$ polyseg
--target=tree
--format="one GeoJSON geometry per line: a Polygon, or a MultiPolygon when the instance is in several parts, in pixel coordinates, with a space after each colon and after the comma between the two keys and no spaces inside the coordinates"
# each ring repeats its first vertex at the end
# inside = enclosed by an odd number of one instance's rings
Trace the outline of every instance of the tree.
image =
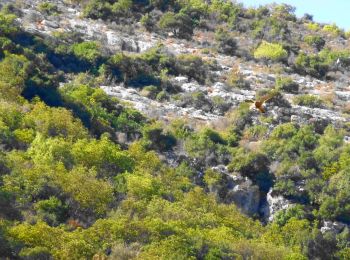
{"type": "Polygon", "coordinates": [[[176,14],[171,12],[166,12],[161,18],[158,23],[160,28],[169,31],[173,32],[174,36],[176,37],[188,39],[191,38],[191,37],[193,33],[194,25],[191,18],[186,14],[182,12],[176,14]]]}
{"type": "Polygon", "coordinates": [[[90,41],[86,41],[88,42],[77,43],[73,44],[72,49],[74,54],[79,58],[87,62],[94,64],[96,64],[96,63],[101,55],[100,52],[100,45],[96,42],[90,41]]]}
{"type": "Polygon", "coordinates": [[[96,173],[93,169],[89,169],[80,166],[73,169],[69,172],[63,172],[54,176],[54,183],[58,186],[75,201],[78,203],[80,210],[86,210],[94,212],[97,215],[104,215],[107,211],[109,204],[114,200],[113,193],[113,189],[110,183],[106,181],[97,179],[96,177],[96,173]]]}
{"type": "Polygon", "coordinates": [[[9,14],[2,12],[0,12],[0,35],[10,35],[15,33],[18,31],[18,27],[15,25],[15,21],[16,17],[14,14],[9,14]]]}
{"type": "Polygon", "coordinates": [[[22,55],[20,55],[5,53],[5,57],[0,63],[0,92],[2,97],[14,100],[18,99],[18,97],[22,92],[24,88],[25,81],[29,71],[30,63],[26,57],[22,55]]]}

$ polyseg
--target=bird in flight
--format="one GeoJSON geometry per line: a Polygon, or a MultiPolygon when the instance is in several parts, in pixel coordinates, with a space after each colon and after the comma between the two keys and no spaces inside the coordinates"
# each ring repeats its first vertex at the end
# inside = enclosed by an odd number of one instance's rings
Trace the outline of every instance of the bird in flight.
{"type": "Polygon", "coordinates": [[[245,100],[245,102],[249,103],[253,103],[251,107],[251,109],[256,109],[260,111],[261,113],[265,113],[266,111],[265,107],[264,106],[265,102],[266,102],[273,98],[275,96],[273,95],[266,95],[257,100],[245,100]]]}

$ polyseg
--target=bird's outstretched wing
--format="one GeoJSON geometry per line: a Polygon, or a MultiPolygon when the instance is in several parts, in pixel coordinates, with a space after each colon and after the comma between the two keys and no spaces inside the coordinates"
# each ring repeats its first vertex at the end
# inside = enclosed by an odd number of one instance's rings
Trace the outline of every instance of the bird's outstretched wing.
{"type": "Polygon", "coordinates": [[[272,99],[275,95],[268,94],[270,95],[266,95],[260,98],[259,101],[261,104],[262,104],[272,99]]]}

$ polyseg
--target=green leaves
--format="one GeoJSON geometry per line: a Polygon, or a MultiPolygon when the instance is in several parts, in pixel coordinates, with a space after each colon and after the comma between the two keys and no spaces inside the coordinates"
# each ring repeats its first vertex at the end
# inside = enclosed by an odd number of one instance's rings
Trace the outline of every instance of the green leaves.
{"type": "Polygon", "coordinates": [[[0,34],[9,35],[10,35],[18,31],[18,27],[15,25],[15,21],[16,17],[14,14],[10,14],[2,12],[0,12],[0,34]]]}
{"type": "Polygon", "coordinates": [[[262,42],[257,48],[254,52],[254,58],[259,59],[264,59],[276,61],[280,61],[285,59],[288,57],[288,53],[283,47],[283,46],[277,43],[271,43],[264,41],[262,41],[262,42]]]}
{"type": "Polygon", "coordinates": [[[77,43],[73,44],[72,49],[74,54],[79,58],[85,61],[95,64],[101,55],[100,47],[99,43],[91,41],[86,41],[88,42],[77,43]]]}

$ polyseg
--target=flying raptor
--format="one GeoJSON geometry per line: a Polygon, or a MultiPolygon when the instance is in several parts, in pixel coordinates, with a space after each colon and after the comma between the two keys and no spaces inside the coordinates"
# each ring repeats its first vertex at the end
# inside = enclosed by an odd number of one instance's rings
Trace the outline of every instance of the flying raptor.
{"type": "Polygon", "coordinates": [[[265,113],[266,111],[265,107],[264,106],[265,102],[266,102],[273,98],[275,96],[273,95],[266,95],[257,100],[245,100],[245,102],[249,103],[253,103],[251,107],[250,108],[252,109],[256,109],[260,111],[261,113],[265,113]]]}

